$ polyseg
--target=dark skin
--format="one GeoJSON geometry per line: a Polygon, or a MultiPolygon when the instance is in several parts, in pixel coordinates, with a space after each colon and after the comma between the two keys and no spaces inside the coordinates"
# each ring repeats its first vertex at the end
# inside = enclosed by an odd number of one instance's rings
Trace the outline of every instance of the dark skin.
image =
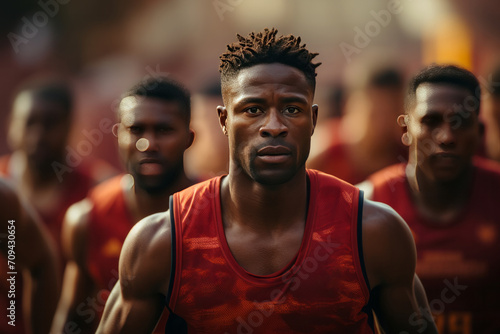
{"type": "MultiPolygon", "coordinates": [[[[117,136],[120,155],[127,170],[131,175],[126,176],[130,182],[122,187],[129,212],[135,222],[154,213],[164,211],[168,209],[170,195],[193,184],[185,175],[182,161],[184,152],[193,142],[194,134],[190,129],[178,103],[154,98],[139,98],[129,97],[124,99],[120,105],[120,122],[115,125],[112,132],[117,136]],[[151,187],[167,178],[172,174],[176,178],[162,188],[151,191],[151,187]]],[[[87,264],[88,227],[93,203],[86,199],[69,208],[64,222],[63,237],[65,252],[69,259],[65,274],[62,297],[58,311],[57,325],[55,327],[57,332],[69,324],[76,324],[77,328],[89,333],[94,333],[97,326],[97,318],[89,322],[87,317],[78,316],[77,307],[89,297],[96,297],[99,289],[90,274],[87,264]]]]}
{"type": "Polygon", "coordinates": [[[454,220],[460,213],[470,193],[473,173],[472,158],[480,139],[480,130],[478,116],[475,111],[457,108],[473,93],[463,88],[447,84],[436,84],[424,83],[417,88],[415,102],[408,114],[399,116],[398,122],[404,130],[403,143],[409,146],[409,157],[407,175],[411,190],[413,199],[419,210],[424,216],[430,217],[441,224],[454,220]]]}
{"type": "MultiPolygon", "coordinates": [[[[7,258],[9,250],[15,250],[14,266],[19,274],[22,270],[25,287],[24,294],[24,311],[25,328],[31,333],[49,333],[54,313],[56,309],[60,286],[58,271],[58,265],[55,250],[52,245],[52,241],[34,212],[27,204],[22,201],[10,185],[4,180],[0,178],[0,201],[2,205],[0,212],[0,221],[2,225],[2,232],[5,236],[0,242],[0,251],[7,258]],[[10,243],[8,237],[10,230],[15,231],[15,244],[10,243]],[[14,224],[8,224],[9,220],[14,220],[14,224]],[[12,245],[16,246],[10,249],[12,245]]],[[[18,293],[15,299],[19,306],[18,293]]],[[[17,275],[16,279],[20,280],[22,276],[17,275]]],[[[16,312],[22,312],[18,307],[16,312]]]]}
{"type": "Polygon", "coordinates": [[[69,135],[71,119],[70,112],[59,102],[35,97],[34,92],[24,91],[17,96],[13,105],[8,137],[10,146],[14,152],[12,158],[16,167],[12,172],[12,176],[19,184],[21,193],[30,200],[31,204],[38,210],[43,212],[51,211],[61,200],[64,184],[59,181],[51,164],[55,161],[64,161],[65,148],[69,135]]]}
{"type": "MultiPolygon", "coordinates": [[[[314,90],[301,71],[286,65],[274,63],[257,65],[241,70],[234,79],[223,91],[225,106],[218,109],[220,123],[229,140],[230,156],[229,175],[223,179],[221,187],[222,218],[227,241],[234,257],[241,266],[253,274],[265,275],[277,272],[287,265],[299,249],[305,226],[307,202],[307,178],[305,165],[317,117],[318,107],[313,104],[314,90]]],[[[162,309],[169,282],[170,273],[171,235],[169,214],[156,214],[145,219],[133,228],[127,239],[120,258],[120,282],[114,288],[105,309],[105,313],[98,329],[98,333],[126,333],[149,332],[154,328],[162,309]]],[[[377,315],[384,330],[391,333],[404,330],[415,334],[421,327],[410,325],[409,316],[419,317],[420,312],[414,289],[416,255],[411,233],[402,219],[391,208],[366,200],[363,213],[363,245],[367,271],[377,315]]],[[[427,323],[425,333],[436,333],[434,323],[427,323]]],[[[423,310],[428,309],[424,295],[421,299],[423,310]]],[[[417,293],[423,293],[416,280],[417,293]]]]}

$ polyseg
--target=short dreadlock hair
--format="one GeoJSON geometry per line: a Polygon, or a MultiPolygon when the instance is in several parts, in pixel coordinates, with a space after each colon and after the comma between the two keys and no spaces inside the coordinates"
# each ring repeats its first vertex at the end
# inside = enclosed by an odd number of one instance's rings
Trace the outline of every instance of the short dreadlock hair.
{"type": "Polygon", "coordinates": [[[314,91],[316,83],[316,69],[321,63],[312,64],[312,59],[316,57],[319,53],[312,53],[307,50],[305,44],[300,45],[301,38],[290,35],[276,37],[278,31],[274,28],[270,29],[265,28],[263,32],[251,32],[247,38],[237,34],[238,42],[227,45],[227,51],[220,56],[220,64],[219,71],[221,74],[221,84],[223,89],[232,77],[233,77],[242,69],[261,64],[279,63],[291,66],[296,68],[303,72],[307,80],[311,85],[314,91]]]}

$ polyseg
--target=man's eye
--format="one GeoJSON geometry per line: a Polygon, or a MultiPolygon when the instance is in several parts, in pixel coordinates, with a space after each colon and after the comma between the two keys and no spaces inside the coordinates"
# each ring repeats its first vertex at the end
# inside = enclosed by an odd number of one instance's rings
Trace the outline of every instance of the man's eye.
{"type": "Polygon", "coordinates": [[[300,112],[300,109],[299,109],[295,107],[287,107],[285,110],[286,113],[291,114],[296,114],[300,112]]]}
{"type": "Polygon", "coordinates": [[[160,127],[162,128],[158,128],[157,131],[162,134],[164,134],[169,133],[172,129],[173,128],[165,127],[160,127]]]}
{"type": "Polygon", "coordinates": [[[138,134],[140,133],[142,129],[138,126],[130,126],[129,129],[130,133],[134,134],[138,134]]]}
{"type": "Polygon", "coordinates": [[[425,117],[427,118],[423,118],[421,122],[425,125],[430,126],[430,127],[439,125],[441,121],[441,119],[434,117],[425,117]]]}
{"type": "Polygon", "coordinates": [[[256,107],[251,107],[246,110],[246,111],[251,114],[257,114],[262,112],[260,108],[256,107]]]}

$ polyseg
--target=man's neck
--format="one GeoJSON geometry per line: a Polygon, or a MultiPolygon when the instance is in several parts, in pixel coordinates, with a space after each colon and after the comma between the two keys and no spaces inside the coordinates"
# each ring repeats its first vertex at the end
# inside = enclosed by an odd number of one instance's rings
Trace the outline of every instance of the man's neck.
{"type": "Polygon", "coordinates": [[[283,184],[270,186],[261,184],[253,180],[247,175],[243,173],[231,173],[223,180],[221,188],[221,196],[224,221],[225,226],[236,224],[243,227],[250,228],[257,231],[274,231],[285,230],[294,224],[305,223],[308,202],[307,191],[307,175],[305,169],[302,169],[290,180],[283,184]]]}
{"type": "Polygon", "coordinates": [[[472,166],[463,172],[462,175],[453,180],[446,182],[439,182],[428,179],[415,165],[409,164],[406,173],[410,187],[413,200],[421,214],[435,221],[439,221],[445,224],[457,218],[469,198],[473,180],[473,168],[472,166]]]}
{"type": "Polygon", "coordinates": [[[129,209],[131,212],[135,222],[136,222],[152,214],[165,211],[169,208],[169,197],[176,192],[180,191],[192,185],[193,183],[190,179],[189,180],[183,171],[171,186],[165,188],[163,191],[156,193],[151,193],[134,185],[131,187],[125,187],[127,202],[129,209]]]}
{"type": "Polygon", "coordinates": [[[28,159],[24,152],[17,151],[13,153],[11,157],[14,161],[11,160],[11,166],[15,166],[15,168],[9,171],[13,178],[22,184],[24,188],[30,189],[35,192],[50,187],[62,185],[60,180],[59,180],[55,171],[52,167],[48,165],[41,168],[38,166],[31,165],[28,163],[28,159]]]}

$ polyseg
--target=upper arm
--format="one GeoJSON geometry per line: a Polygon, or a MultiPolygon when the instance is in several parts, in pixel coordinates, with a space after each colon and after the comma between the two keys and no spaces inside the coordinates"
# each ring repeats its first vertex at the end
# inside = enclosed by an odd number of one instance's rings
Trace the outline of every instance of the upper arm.
{"type": "Polygon", "coordinates": [[[88,241],[87,235],[88,227],[90,221],[92,208],[92,203],[89,199],[85,199],[74,204],[69,207],[65,215],[62,228],[62,247],[65,258],[69,261],[73,261],[77,263],[79,267],[85,268],[87,240],[88,241]]]}
{"type": "Polygon", "coordinates": [[[431,332],[435,329],[432,319],[423,318],[422,313],[426,315],[425,309],[426,305],[419,305],[414,292],[414,284],[416,261],[416,251],[414,241],[410,229],[401,217],[391,208],[384,204],[366,200],[363,215],[363,246],[366,269],[371,291],[374,310],[383,329],[389,332],[397,332],[405,330],[411,333],[421,332],[425,329],[431,332]]]}
{"type": "Polygon", "coordinates": [[[63,223],[62,232],[62,245],[63,253],[68,262],[65,267],[61,297],[54,322],[54,327],[55,331],[62,331],[62,329],[74,323],[83,329],[95,327],[96,323],[91,319],[87,319],[87,314],[82,315],[77,312],[77,308],[90,296],[95,296],[96,292],[96,285],[89,272],[86,263],[88,241],[87,237],[92,208],[91,200],[85,199],[70,206],[66,213],[63,223]]]}
{"type": "Polygon", "coordinates": [[[115,286],[105,308],[104,314],[99,327],[98,332],[128,333],[149,332],[153,330],[163,310],[170,279],[171,266],[171,236],[169,212],[155,214],[144,219],[135,225],[125,240],[120,257],[119,268],[119,281],[115,286]]]}
{"type": "MultiPolygon", "coordinates": [[[[41,222],[36,212],[24,201],[16,194],[13,188],[2,180],[0,184],[0,199],[3,207],[0,214],[1,224],[5,226],[5,229],[8,234],[13,233],[15,236],[14,240],[15,244],[16,264],[29,270],[32,275],[36,275],[37,271],[44,268],[49,268],[54,271],[57,270],[57,261],[55,247],[48,233],[41,222]],[[35,252],[31,251],[34,249],[38,250],[35,252]]],[[[0,242],[2,252],[7,253],[7,242],[0,242]]]]}

